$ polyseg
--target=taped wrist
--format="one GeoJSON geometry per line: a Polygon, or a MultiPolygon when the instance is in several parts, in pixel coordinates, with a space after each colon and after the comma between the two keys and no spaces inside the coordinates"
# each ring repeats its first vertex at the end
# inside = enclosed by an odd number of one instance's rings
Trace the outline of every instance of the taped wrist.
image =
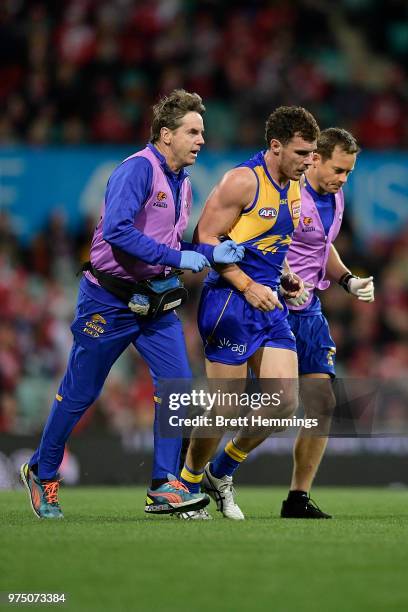
{"type": "Polygon", "coordinates": [[[246,278],[236,287],[241,293],[245,293],[246,291],[254,282],[251,278],[246,278]]]}

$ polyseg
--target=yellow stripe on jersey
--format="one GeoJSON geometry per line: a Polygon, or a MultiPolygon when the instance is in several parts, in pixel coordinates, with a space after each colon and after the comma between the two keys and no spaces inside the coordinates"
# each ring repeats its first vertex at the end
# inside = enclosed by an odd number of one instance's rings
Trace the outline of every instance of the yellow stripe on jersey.
{"type": "Polygon", "coordinates": [[[267,232],[277,236],[287,238],[287,231],[282,231],[283,227],[281,218],[279,217],[280,207],[287,205],[295,230],[299,222],[300,214],[300,187],[298,181],[290,181],[287,193],[287,198],[281,201],[281,194],[265,172],[263,165],[260,165],[253,168],[259,183],[259,188],[256,202],[247,211],[242,213],[228,233],[229,237],[239,243],[245,243],[253,240],[263,235],[267,232]]]}

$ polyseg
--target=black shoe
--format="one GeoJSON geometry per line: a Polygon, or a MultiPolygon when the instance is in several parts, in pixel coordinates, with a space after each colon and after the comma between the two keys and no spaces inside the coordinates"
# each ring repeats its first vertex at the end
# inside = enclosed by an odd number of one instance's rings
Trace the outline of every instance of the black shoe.
{"type": "Polygon", "coordinates": [[[322,511],[310,497],[305,497],[304,499],[293,501],[289,501],[287,500],[283,501],[281,511],[281,518],[311,519],[331,519],[332,516],[322,511]]]}

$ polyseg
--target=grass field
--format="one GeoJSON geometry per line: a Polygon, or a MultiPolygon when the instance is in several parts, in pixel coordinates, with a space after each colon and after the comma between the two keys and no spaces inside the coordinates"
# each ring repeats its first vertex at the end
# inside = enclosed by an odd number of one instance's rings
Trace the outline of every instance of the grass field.
{"type": "MultiPolygon", "coordinates": [[[[139,488],[64,488],[60,498],[67,519],[57,522],[42,522],[33,515],[24,491],[0,492],[0,592],[67,592],[68,602],[62,608],[77,611],[153,610],[184,611],[245,611],[272,610],[276,612],[308,611],[325,612],[408,610],[408,493],[400,490],[376,489],[315,489],[314,494],[322,508],[335,514],[335,519],[327,521],[296,521],[277,518],[284,489],[240,488],[238,500],[247,516],[247,521],[235,523],[221,518],[213,512],[216,520],[203,522],[177,520],[164,517],[146,517],[143,512],[143,490],[139,488]]],[[[37,610],[56,606],[36,606],[37,610]]]]}

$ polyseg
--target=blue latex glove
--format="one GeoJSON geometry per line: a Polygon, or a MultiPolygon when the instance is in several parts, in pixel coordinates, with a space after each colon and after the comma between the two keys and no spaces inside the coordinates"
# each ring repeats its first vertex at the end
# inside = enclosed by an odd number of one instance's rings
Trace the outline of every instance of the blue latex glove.
{"type": "Polygon", "coordinates": [[[245,252],[245,247],[237,245],[235,241],[231,240],[226,240],[215,247],[213,253],[213,257],[214,263],[227,264],[237,263],[243,259],[245,252]]]}
{"type": "Polygon", "coordinates": [[[141,316],[147,316],[150,306],[149,299],[147,296],[140,294],[134,294],[128,304],[128,306],[132,312],[141,316]]]}
{"type": "Polygon", "coordinates": [[[197,252],[193,251],[181,251],[181,260],[179,266],[182,269],[188,269],[194,272],[198,272],[204,269],[204,267],[210,267],[210,264],[207,258],[203,255],[197,252]]]}

